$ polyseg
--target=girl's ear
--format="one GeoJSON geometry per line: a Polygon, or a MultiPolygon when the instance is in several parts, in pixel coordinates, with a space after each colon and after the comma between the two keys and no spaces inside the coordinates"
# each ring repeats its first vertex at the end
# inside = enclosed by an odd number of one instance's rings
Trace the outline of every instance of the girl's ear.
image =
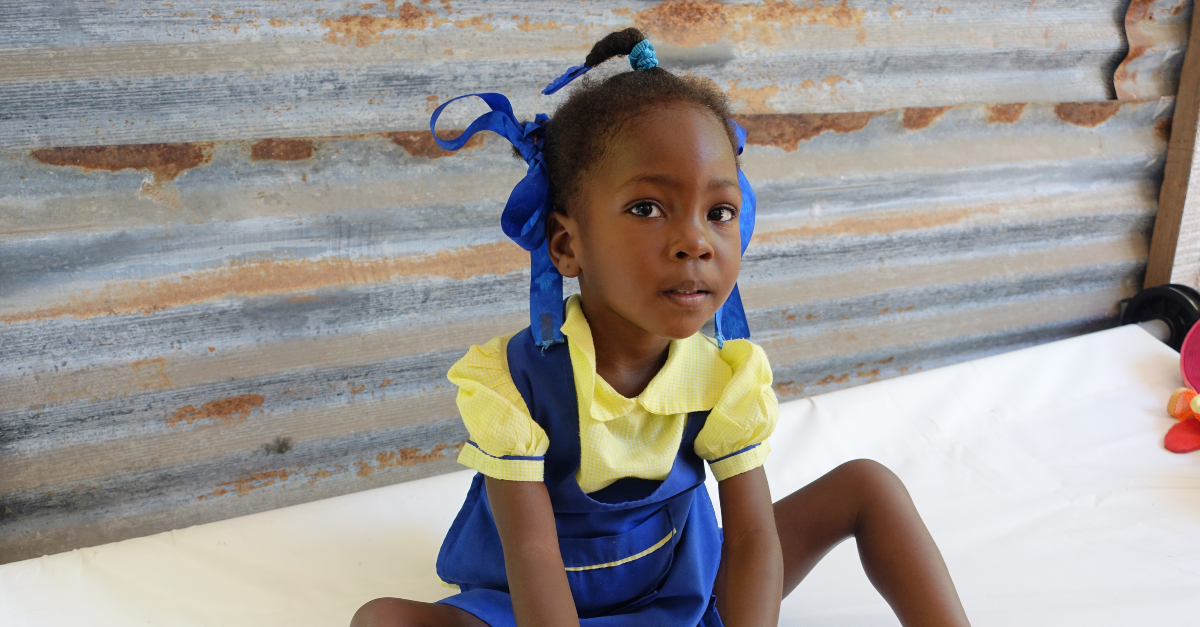
{"type": "Polygon", "coordinates": [[[568,278],[575,278],[579,276],[581,270],[578,260],[577,249],[579,245],[579,226],[578,221],[558,211],[552,211],[547,218],[548,240],[548,252],[552,262],[561,275],[568,278]]]}

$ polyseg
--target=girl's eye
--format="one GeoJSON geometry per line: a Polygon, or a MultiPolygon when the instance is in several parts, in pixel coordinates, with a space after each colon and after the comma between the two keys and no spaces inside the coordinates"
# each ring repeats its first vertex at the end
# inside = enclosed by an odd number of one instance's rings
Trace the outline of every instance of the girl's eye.
{"type": "Polygon", "coordinates": [[[658,205],[652,202],[646,201],[636,203],[628,210],[635,215],[640,217],[651,218],[662,217],[662,212],[658,205]]]}
{"type": "Polygon", "coordinates": [[[732,220],[737,215],[731,207],[723,206],[711,209],[708,214],[708,220],[716,222],[727,222],[732,220]]]}

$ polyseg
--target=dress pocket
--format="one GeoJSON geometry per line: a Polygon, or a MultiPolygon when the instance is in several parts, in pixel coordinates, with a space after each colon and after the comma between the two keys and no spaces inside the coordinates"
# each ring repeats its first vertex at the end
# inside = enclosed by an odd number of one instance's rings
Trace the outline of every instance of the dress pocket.
{"type": "Polygon", "coordinates": [[[641,601],[653,597],[670,570],[679,533],[674,524],[668,507],[664,507],[637,526],[620,534],[591,538],[560,538],[559,543],[570,586],[581,618],[605,614],[617,609],[639,605],[641,601]]]}

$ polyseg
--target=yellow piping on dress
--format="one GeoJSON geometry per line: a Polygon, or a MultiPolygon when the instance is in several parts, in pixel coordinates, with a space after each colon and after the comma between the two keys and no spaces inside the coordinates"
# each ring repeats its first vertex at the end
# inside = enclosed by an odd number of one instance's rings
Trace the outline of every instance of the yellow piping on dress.
{"type": "Polygon", "coordinates": [[[665,537],[654,545],[643,551],[631,556],[616,561],[594,565],[575,567],[564,567],[567,572],[577,572],[617,566],[623,564],[639,559],[663,547],[676,533],[676,529],[673,528],[671,532],[665,537]]]}

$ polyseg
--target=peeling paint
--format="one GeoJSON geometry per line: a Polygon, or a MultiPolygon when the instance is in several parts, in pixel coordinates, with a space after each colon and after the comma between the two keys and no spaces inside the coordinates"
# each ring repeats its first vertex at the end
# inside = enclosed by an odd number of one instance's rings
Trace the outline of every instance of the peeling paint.
{"type": "Polygon", "coordinates": [[[989,106],[987,120],[990,123],[1003,123],[1010,124],[1019,120],[1026,106],[1025,103],[1009,103],[989,106]]]}
{"type": "Polygon", "coordinates": [[[922,129],[928,126],[938,119],[950,107],[946,106],[940,107],[911,107],[904,110],[902,121],[904,128],[911,130],[917,130],[922,129]]]}
{"type": "Polygon", "coordinates": [[[847,0],[825,6],[820,0],[799,4],[786,0],[765,0],[764,5],[728,5],[712,0],[668,0],[634,15],[634,24],[651,35],[676,46],[694,47],[715,43],[722,40],[743,41],[751,36],[768,43],[778,40],[777,31],[793,29],[802,25],[830,27],[840,29],[861,27],[866,10],[848,7],[847,0]]]}
{"type": "Polygon", "coordinates": [[[55,305],[31,311],[0,316],[0,322],[10,323],[39,319],[66,317],[84,319],[105,315],[145,313],[232,296],[255,296],[309,291],[323,287],[380,282],[415,276],[443,276],[458,279],[489,274],[500,275],[526,268],[529,254],[511,242],[506,241],[439,251],[435,254],[373,259],[275,260],[232,262],[221,268],[193,272],[188,281],[169,279],[116,282],[78,296],[70,297],[55,305]]]}
{"type": "Polygon", "coordinates": [[[174,415],[166,420],[166,424],[170,427],[176,427],[181,422],[185,422],[190,425],[197,421],[215,421],[207,424],[219,424],[227,426],[243,423],[253,410],[261,406],[264,401],[263,396],[256,394],[245,394],[217,400],[205,403],[198,409],[191,405],[187,405],[177,410],[174,415]]]}
{"type": "Polygon", "coordinates": [[[1100,101],[1096,102],[1059,103],[1054,108],[1055,114],[1064,121],[1077,126],[1088,127],[1096,127],[1109,119],[1119,111],[1122,103],[1118,101],[1100,101]]]}
{"type": "Polygon", "coordinates": [[[856,113],[735,115],[736,121],[747,129],[747,143],[753,145],[763,145],[777,147],[789,152],[795,151],[800,143],[828,131],[839,133],[848,133],[862,130],[877,112],[856,113]]]}
{"type": "Polygon", "coordinates": [[[262,160],[295,161],[311,158],[314,152],[314,142],[309,139],[264,139],[255,143],[251,148],[251,159],[255,161],[262,160]]]}

